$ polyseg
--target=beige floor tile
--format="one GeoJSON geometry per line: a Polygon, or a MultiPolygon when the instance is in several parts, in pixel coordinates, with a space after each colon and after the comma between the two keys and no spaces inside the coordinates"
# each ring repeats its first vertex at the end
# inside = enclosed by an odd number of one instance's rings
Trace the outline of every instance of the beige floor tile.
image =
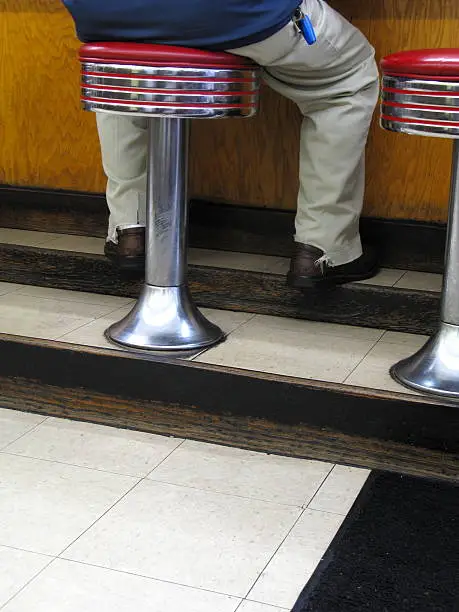
{"type": "Polygon", "coordinates": [[[0,449],[14,441],[44,421],[46,417],[39,415],[12,410],[0,408],[0,449]]]}
{"type": "Polygon", "coordinates": [[[343,519],[341,515],[310,510],[306,511],[273,558],[247,597],[249,599],[289,609],[293,607],[308,580],[312,575],[339,528],[343,519]]]}
{"type": "Polygon", "coordinates": [[[336,513],[346,516],[350,510],[356,498],[360,492],[370,473],[370,470],[361,469],[339,465],[336,465],[331,472],[314,498],[308,505],[310,509],[336,513]]]}
{"type": "Polygon", "coordinates": [[[299,508],[251,500],[154,482],[143,481],[64,553],[66,558],[114,569],[137,573],[158,579],[241,597],[245,595],[299,516],[299,508]]]}
{"type": "Polygon", "coordinates": [[[386,331],[381,339],[381,342],[384,343],[396,344],[409,347],[414,351],[420,349],[428,340],[429,336],[425,335],[420,335],[405,333],[386,331]]]}
{"type": "Polygon", "coordinates": [[[190,264],[222,268],[228,268],[242,270],[271,273],[276,272],[282,262],[282,258],[262,255],[234,252],[191,248],[189,251],[188,260],[190,264]]]}
{"type": "Polygon", "coordinates": [[[368,354],[350,375],[345,380],[346,384],[403,393],[415,393],[404,387],[393,380],[389,373],[390,368],[399,361],[413,354],[413,347],[401,344],[394,344],[387,342],[379,342],[368,354]]]}
{"type": "Polygon", "coordinates": [[[0,243],[34,247],[47,247],[53,241],[60,238],[60,234],[15,229],[5,228],[0,228],[0,243]]]}
{"type": "Polygon", "coordinates": [[[220,327],[226,334],[230,334],[249,321],[254,317],[253,313],[240,312],[234,311],[213,309],[209,308],[202,308],[201,310],[206,317],[212,322],[220,327]]]}
{"type": "Polygon", "coordinates": [[[129,298],[101,294],[64,290],[30,285],[28,286],[24,285],[19,287],[16,293],[22,295],[75,302],[79,302],[98,305],[106,306],[114,310],[121,307],[129,304],[133,304],[134,300],[129,298]]]}
{"type": "Polygon", "coordinates": [[[24,296],[15,292],[0,297],[0,333],[29,336],[38,338],[55,339],[80,327],[113,310],[113,305],[90,304],[76,301],[72,302],[55,298],[51,299],[32,296],[24,296]]]}
{"type": "Polygon", "coordinates": [[[104,334],[109,326],[127,316],[134,305],[128,305],[118,309],[114,310],[108,314],[91,321],[59,337],[60,341],[72,344],[79,344],[93,347],[108,348],[114,350],[128,350],[111,342],[106,339],[104,334]]]}
{"type": "Polygon", "coordinates": [[[412,271],[407,271],[396,284],[394,287],[418,290],[440,292],[442,288],[442,282],[443,276],[440,274],[436,274],[412,271]]]}
{"type": "Polygon", "coordinates": [[[55,250],[61,250],[92,254],[98,254],[102,255],[104,252],[105,239],[103,238],[81,236],[65,235],[61,235],[47,244],[47,248],[55,250]]]}
{"type": "Polygon", "coordinates": [[[379,330],[371,330],[303,321],[298,321],[273,317],[261,317],[257,316],[232,334],[227,342],[200,355],[196,360],[200,362],[304,378],[316,379],[342,383],[365,356],[383,332],[379,330]]]}
{"type": "Polygon", "coordinates": [[[10,546],[44,554],[57,555],[115,503],[124,494],[138,481],[134,478],[44,461],[10,455],[3,452],[0,455],[0,468],[2,491],[0,498],[0,545],[10,546]]]}
{"type": "Polygon", "coordinates": [[[187,441],[149,475],[150,479],[211,491],[285,504],[301,506],[312,498],[332,468],[333,464],[283,457],[190,441],[187,441]]]}
{"type": "Polygon", "coordinates": [[[285,612],[283,611],[289,612],[284,608],[280,608],[276,606],[272,606],[256,602],[246,600],[241,603],[241,605],[236,612],[285,612]]]}
{"type": "Polygon", "coordinates": [[[0,282],[0,296],[3,295],[14,292],[26,286],[24,285],[4,282],[0,282]]]}
{"type": "Polygon", "coordinates": [[[53,559],[43,555],[5,547],[0,545],[0,607],[4,605],[8,600],[18,593],[21,589],[53,559]]]}
{"type": "Polygon", "coordinates": [[[51,418],[3,450],[9,453],[64,463],[132,476],[143,477],[156,467],[175,449],[181,444],[182,440],[177,438],[171,438],[145,433],[61,419],[51,418]]]}
{"type": "Polygon", "coordinates": [[[384,268],[382,268],[377,275],[370,279],[357,282],[360,284],[365,284],[390,287],[395,285],[403,276],[406,272],[404,270],[384,268]]]}
{"type": "Polygon", "coordinates": [[[4,608],[4,612],[164,612],[177,612],[181,611],[192,612],[235,612],[239,603],[238,599],[150,579],[57,559],[50,566],[4,608]]]}

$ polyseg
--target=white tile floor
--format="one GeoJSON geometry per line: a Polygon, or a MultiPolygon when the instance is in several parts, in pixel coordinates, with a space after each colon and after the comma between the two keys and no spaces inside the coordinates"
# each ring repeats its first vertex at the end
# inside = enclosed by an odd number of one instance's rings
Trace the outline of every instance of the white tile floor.
{"type": "Polygon", "coordinates": [[[368,471],[305,460],[298,460],[80,423],[0,409],[0,488],[0,610],[7,612],[133,612],[174,612],[184,609],[194,612],[276,612],[290,610],[329,544],[367,477],[368,471]]]}

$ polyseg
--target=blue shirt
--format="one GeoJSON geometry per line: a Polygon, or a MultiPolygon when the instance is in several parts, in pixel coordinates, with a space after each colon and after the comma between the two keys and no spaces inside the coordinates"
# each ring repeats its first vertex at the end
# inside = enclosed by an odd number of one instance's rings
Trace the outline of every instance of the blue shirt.
{"type": "Polygon", "coordinates": [[[62,0],[75,21],[79,38],[85,42],[108,41],[135,41],[219,50],[235,48],[262,41],[283,28],[290,20],[301,0],[62,0]]]}

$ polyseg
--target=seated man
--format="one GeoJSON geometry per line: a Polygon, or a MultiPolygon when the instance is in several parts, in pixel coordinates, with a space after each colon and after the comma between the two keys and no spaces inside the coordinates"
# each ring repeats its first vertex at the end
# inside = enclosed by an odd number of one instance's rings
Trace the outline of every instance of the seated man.
{"type": "MultiPolygon", "coordinates": [[[[364,151],[371,119],[378,98],[379,82],[373,49],[361,33],[322,0],[250,0],[174,0],[63,0],[75,20],[81,41],[138,41],[226,51],[251,58],[264,68],[264,79],[273,89],[295,102],[304,117],[301,129],[300,178],[294,252],[288,279],[289,285],[299,288],[308,287],[324,281],[339,283],[369,278],[377,272],[376,258],[371,251],[363,252],[359,232],[359,224],[364,192],[364,151]],[[311,21],[317,41],[308,46],[298,24],[298,8],[311,21]]],[[[105,171],[108,177],[107,200],[111,212],[106,253],[122,265],[132,261],[142,262],[144,235],[138,225],[144,223],[147,142],[145,119],[121,117],[98,113],[98,127],[105,171]]]]}

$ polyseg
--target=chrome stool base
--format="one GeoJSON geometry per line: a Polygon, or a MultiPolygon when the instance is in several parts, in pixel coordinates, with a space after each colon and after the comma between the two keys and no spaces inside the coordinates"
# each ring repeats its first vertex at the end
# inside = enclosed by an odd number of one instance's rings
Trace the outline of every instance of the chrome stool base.
{"type": "Polygon", "coordinates": [[[224,339],[224,334],[219,328],[206,319],[193,303],[186,285],[175,287],[157,287],[149,285],[145,285],[139,298],[133,309],[125,318],[111,326],[106,333],[108,339],[120,345],[141,350],[157,351],[186,350],[205,348],[217,343],[224,339]]]}
{"type": "Polygon", "coordinates": [[[459,399],[459,326],[442,323],[439,330],[417,353],[393,366],[391,370],[391,375],[395,380],[403,385],[421,392],[430,393],[444,396],[459,399]]]}

